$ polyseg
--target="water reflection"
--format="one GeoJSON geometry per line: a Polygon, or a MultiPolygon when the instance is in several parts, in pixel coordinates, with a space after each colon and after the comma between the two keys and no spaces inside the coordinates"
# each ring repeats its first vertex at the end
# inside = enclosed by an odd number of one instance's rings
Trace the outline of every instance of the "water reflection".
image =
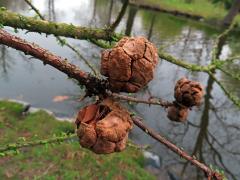
{"type": "Polygon", "coordinates": [[[153,29],[155,22],[156,17],[156,13],[155,12],[152,16],[151,21],[151,23],[149,27],[149,31],[147,36],[148,40],[152,40],[151,39],[153,33],[153,29]]]}
{"type": "Polygon", "coordinates": [[[8,81],[9,77],[8,79],[8,71],[10,70],[11,66],[13,66],[14,65],[11,59],[12,59],[8,53],[7,47],[2,45],[0,45],[0,76],[1,74],[0,79],[6,80],[4,81],[8,81]]]}
{"type": "MultiPolygon", "coordinates": [[[[239,111],[224,95],[221,89],[206,74],[190,72],[164,61],[158,64],[154,80],[142,91],[137,96],[147,98],[151,96],[156,97],[162,97],[169,100],[173,100],[173,90],[175,82],[182,76],[186,76],[191,79],[201,81],[205,86],[206,93],[203,105],[198,109],[193,109],[190,114],[189,123],[183,124],[177,124],[167,120],[165,110],[159,107],[153,106],[149,107],[141,104],[133,104],[130,107],[144,118],[149,126],[155,129],[189,152],[191,152],[204,162],[224,169],[230,179],[240,179],[239,169],[240,159],[239,139],[240,137],[239,111]]],[[[210,62],[211,51],[214,38],[218,32],[201,24],[172,16],[137,8],[133,6],[129,6],[117,27],[117,32],[124,32],[128,35],[143,35],[152,41],[159,47],[165,47],[164,49],[175,56],[186,59],[189,62],[205,65],[210,62]]],[[[58,114],[63,115],[72,116],[79,108],[88,102],[79,103],[73,100],[68,101],[60,104],[53,103],[51,99],[55,96],[60,95],[67,95],[79,97],[83,91],[73,82],[69,80],[61,73],[48,66],[44,66],[37,61],[31,60],[31,66],[26,71],[26,63],[22,57],[14,50],[1,46],[1,50],[0,69],[2,74],[8,74],[9,81],[7,82],[0,78],[0,97],[11,97],[16,98],[21,94],[22,99],[28,101],[35,106],[48,108],[58,114]],[[9,71],[10,67],[15,70],[9,71]]],[[[119,1],[108,0],[70,1],[74,4],[70,4],[67,0],[61,0],[57,1],[51,0],[40,1],[34,0],[33,3],[40,9],[41,13],[46,14],[49,20],[77,24],[94,27],[106,27],[116,20],[124,4],[119,1]]],[[[161,157],[161,166],[158,175],[165,170],[179,176],[179,178],[185,165],[185,173],[183,177],[186,179],[200,179],[204,176],[193,167],[188,165],[177,156],[169,151],[164,147],[136,129],[131,134],[133,141],[143,144],[150,144],[153,151],[161,157]]],[[[30,33],[26,35],[21,31],[18,35],[35,42],[59,55],[69,58],[83,69],[89,71],[86,65],[75,56],[75,54],[64,47],[60,47],[51,35],[47,38],[34,33],[30,33]]],[[[101,49],[92,44],[85,41],[69,40],[69,42],[77,46],[86,58],[91,60],[91,62],[99,66],[99,56],[101,49]]],[[[9,9],[14,10],[18,5],[17,11],[24,11],[25,14],[33,15],[33,12],[29,12],[25,4],[19,1],[0,1],[1,5],[6,5],[9,9]]],[[[239,88],[239,84],[227,75],[219,72],[217,76],[222,79],[231,90],[240,96],[239,88]]],[[[233,55],[237,51],[239,43],[230,41],[226,45],[227,54],[231,51],[233,55]]],[[[231,68],[231,71],[239,72],[239,62],[231,68]]]]}
{"type": "MultiPolygon", "coordinates": [[[[204,140],[205,141],[209,144],[207,145],[211,145],[213,144],[209,143],[208,134],[209,118],[210,102],[211,97],[211,93],[213,86],[214,80],[210,77],[208,80],[207,86],[206,89],[206,93],[204,101],[204,107],[201,118],[200,119],[200,124],[196,126],[196,125],[190,123],[190,127],[191,126],[199,128],[199,130],[194,147],[192,153],[192,155],[197,157],[201,162],[206,163],[206,160],[203,153],[206,148],[204,144],[204,140]]],[[[189,164],[189,162],[186,162],[184,165],[182,173],[183,174],[189,164]]],[[[204,175],[200,175],[200,171],[197,171],[197,179],[201,179],[203,178],[202,176],[204,175]]]]}
{"type": "Polygon", "coordinates": [[[138,10],[136,7],[130,6],[129,9],[128,14],[128,18],[127,20],[125,34],[128,36],[132,35],[131,34],[132,29],[135,17],[137,13],[137,9],[138,10]]]}
{"type": "Polygon", "coordinates": [[[14,11],[22,11],[20,12],[27,10],[29,8],[26,3],[23,2],[25,1],[19,0],[0,0],[0,3],[1,7],[7,7],[5,8],[10,9],[14,11]]]}
{"type": "Polygon", "coordinates": [[[55,1],[53,0],[48,0],[48,20],[51,21],[56,21],[55,6],[55,1]]]}

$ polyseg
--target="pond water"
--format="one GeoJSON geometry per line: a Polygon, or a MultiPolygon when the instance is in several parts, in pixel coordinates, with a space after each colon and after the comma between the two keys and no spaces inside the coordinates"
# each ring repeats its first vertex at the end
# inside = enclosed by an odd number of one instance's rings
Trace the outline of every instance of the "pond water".
{"type": "MultiPolygon", "coordinates": [[[[173,90],[176,81],[185,75],[190,79],[200,81],[205,87],[206,96],[200,108],[195,108],[191,111],[187,123],[181,124],[171,122],[167,119],[165,110],[157,106],[149,106],[142,104],[129,104],[129,108],[134,111],[146,120],[146,124],[172,141],[207,164],[224,170],[229,179],[240,179],[240,111],[225,95],[216,83],[204,73],[191,72],[162,60],[157,67],[154,80],[143,90],[135,96],[147,98],[151,96],[173,101],[173,90]]],[[[12,98],[29,102],[33,107],[47,108],[59,116],[74,117],[79,108],[92,100],[88,99],[81,102],[76,101],[85,93],[75,82],[62,73],[49,66],[44,66],[40,61],[32,59],[17,51],[0,45],[0,98],[12,98]],[[70,96],[68,100],[61,102],[53,102],[55,96],[70,96]]],[[[134,36],[141,35],[146,37],[160,47],[164,47],[167,52],[179,58],[184,59],[189,62],[204,65],[209,64],[211,59],[211,51],[214,40],[220,32],[203,24],[161,13],[129,6],[116,31],[134,36]]],[[[122,6],[121,1],[105,0],[74,0],[70,2],[66,0],[32,0],[33,3],[48,20],[71,23],[78,25],[93,27],[105,27],[115,20],[122,6]]],[[[130,136],[138,144],[149,144],[152,152],[156,153],[160,158],[160,166],[157,174],[159,179],[166,179],[166,174],[170,173],[180,177],[183,167],[187,167],[183,179],[202,179],[202,173],[166,148],[149,137],[135,127],[130,136]]],[[[59,45],[54,36],[46,36],[19,30],[18,35],[47,49],[63,57],[67,58],[86,71],[91,72],[87,65],[70,50],[59,45]]],[[[95,67],[99,67],[100,53],[102,49],[86,41],[66,39],[72,44],[78,48],[83,56],[91,62],[95,67]]],[[[0,5],[4,6],[13,11],[29,16],[35,15],[23,1],[15,0],[8,1],[0,0],[0,5]]],[[[240,98],[240,83],[218,71],[217,76],[231,92],[240,98]]],[[[238,52],[239,44],[234,37],[223,46],[221,57],[223,59],[238,52]]],[[[232,70],[238,72],[240,65],[236,63],[232,70]]],[[[4,28],[14,34],[14,29],[10,28],[4,28]]]]}

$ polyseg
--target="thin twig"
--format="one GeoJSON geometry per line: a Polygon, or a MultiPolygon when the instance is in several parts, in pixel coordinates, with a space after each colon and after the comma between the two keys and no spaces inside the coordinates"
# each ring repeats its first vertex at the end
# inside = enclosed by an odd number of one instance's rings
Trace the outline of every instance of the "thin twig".
{"type": "Polygon", "coordinates": [[[113,97],[116,98],[121,99],[119,100],[124,100],[137,103],[149,104],[150,106],[150,104],[155,105],[159,105],[165,108],[166,108],[173,105],[173,103],[159,99],[150,99],[148,100],[140,99],[133,97],[123,95],[115,93],[109,92],[107,92],[108,95],[113,97]]]}
{"type": "Polygon", "coordinates": [[[212,72],[207,73],[210,75],[219,86],[224,92],[227,96],[233,103],[239,107],[240,107],[240,102],[239,98],[238,98],[228,91],[224,86],[215,76],[212,72]]]}
{"type": "Polygon", "coordinates": [[[213,60],[217,59],[220,53],[219,50],[220,50],[219,47],[224,40],[225,42],[225,40],[230,32],[234,29],[235,25],[235,22],[234,22],[224,31],[222,31],[224,32],[220,34],[215,41],[214,46],[213,44],[212,57],[213,60]]]}
{"type": "Polygon", "coordinates": [[[224,62],[228,63],[229,62],[234,62],[236,60],[240,61],[238,60],[240,60],[240,56],[238,55],[239,56],[234,56],[227,58],[224,62]]]}
{"type": "Polygon", "coordinates": [[[33,12],[34,10],[35,12],[40,18],[40,19],[45,20],[44,16],[42,15],[41,14],[39,10],[32,4],[30,0],[23,0],[32,8],[33,12]]]}
{"type": "MultiPolygon", "coordinates": [[[[87,66],[91,69],[94,74],[94,75],[99,76],[99,72],[98,71],[89,61],[90,60],[88,60],[83,56],[82,56],[78,50],[79,49],[77,49],[67,42],[65,42],[65,45],[68,47],[77,54],[79,58],[83,60],[87,66]]],[[[59,40],[61,40],[61,38],[59,37],[55,37],[59,40]]]]}
{"type": "Polygon", "coordinates": [[[159,57],[171,63],[184,68],[192,71],[204,72],[206,73],[210,70],[214,68],[215,66],[211,65],[213,64],[206,65],[208,66],[203,66],[191,63],[188,63],[184,60],[180,59],[178,59],[169,54],[162,51],[158,51],[158,53],[159,57]]]}
{"type": "Polygon", "coordinates": [[[77,136],[76,135],[75,133],[73,134],[67,135],[65,134],[61,136],[51,138],[47,139],[31,141],[27,142],[23,142],[13,143],[0,147],[0,153],[2,153],[4,155],[5,152],[10,151],[14,151],[22,148],[31,146],[32,147],[34,146],[47,144],[56,143],[65,142],[63,141],[69,140],[77,136]]]}
{"type": "MultiPolygon", "coordinates": [[[[10,151],[18,151],[22,149],[22,148],[26,148],[43,145],[50,144],[55,144],[68,141],[68,140],[72,140],[68,142],[76,142],[75,139],[76,137],[77,139],[77,135],[78,134],[74,133],[68,135],[64,133],[62,135],[49,138],[39,140],[27,141],[18,142],[14,143],[10,143],[3,146],[0,146],[0,157],[2,156],[6,156],[8,155],[10,151]]],[[[134,142],[128,141],[127,144],[127,146],[132,147],[136,149],[142,150],[146,150],[150,148],[150,146],[148,145],[141,146],[133,143],[134,142]]]]}
{"type": "Polygon", "coordinates": [[[238,74],[233,74],[230,72],[221,67],[218,67],[218,69],[227,75],[236,80],[240,81],[240,75],[238,74]]]}
{"type": "MultiPolygon", "coordinates": [[[[61,38],[60,37],[55,35],[55,36],[60,43],[63,42],[64,42],[64,46],[65,45],[77,54],[78,57],[83,60],[86,65],[91,69],[94,74],[95,75],[99,75],[99,73],[88,60],[81,55],[78,49],[77,49],[66,41],[61,38]]],[[[24,0],[35,12],[42,20],[46,20],[43,15],[41,15],[40,11],[32,4],[30,0],[24,0]]]]}
{"type": "Polygon", "coordinates": [[[115,21],[110,25],[109,29],[114,32],[116,28],[122,19],[126,11],[127,7],[129,3],[129,0],[125,0],[122,6],[121,10],[118,15],[115,21]]]}
{"type": "Polygon", "coordinates": [[[102,80],[95,77],[81,70],[76,66],[68,62],[69,61],[53,54],[47,50],[33,43],[30,43],[16,36],[10,34],[2,29],[0,29],[0,43],[6,45],[15,49],[23,52],[27,55],[30,55],[40,60],[44,63],[44,65],[48,64],[54,67],[62,72],[66,74],[71,78],[78,80],[78,82],[86,87],[88,95],[99,94],[104,94],[108,86],[108,84],[106,80],[102,80]]]}
{"type": "Polygon", "coordinates": [[[222,175],[214,171],[210,168],[204,164],[200,162],[194,157],[191,156],[180,148],[175,145],[159,134],[157,133],[153,130],[149,128],[143,123],[141,118],[134,116],[133,115],[132,119],[135,125],[137,126],[147,134],[159,142],[165,145],[167,148],[176,153],[181,157],[189,161],[194,165],[199,168],[206,173],[207,177],[211,179],[222,180],[222,175]]]}

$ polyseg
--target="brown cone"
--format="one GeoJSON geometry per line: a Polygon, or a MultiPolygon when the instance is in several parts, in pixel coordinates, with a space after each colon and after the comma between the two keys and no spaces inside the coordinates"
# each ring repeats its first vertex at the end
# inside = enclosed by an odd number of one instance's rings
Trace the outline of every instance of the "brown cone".
{"type": "Polygon", "coordinates": [[[157,64],[158,60],[158,55],[156,47],[145,38],[143,37],[138,37],[132,38],[128,37],[124,37],[116,44],[114,48],[110,50],[106,50],[102,52],[101,63],[101,74],[105,76],[109,77],[109,81],[110,85],[112,91],[117,92],[121,91],[126,92],[136,92],[143,87],[150,81],[153,79],[154,70],[157,64]]]}
{"type": "Polygon", "coordinates": [[[177,102],[187,107],[198,106],[202,103],[201,102],[203,95],[204,94],[202,85],[199,82],[191,81],[184,77],[177,81],[175,88],[175,91],[174,96],[177,102]]]}
{"type": "Polygon", "coordinates": [[[76,122],[75,122],[79,128],[78,128],[77,132],[81,146],[89,149],[98,154],[104,154],[111,153],[124,150],[126,146],[126,142],[128,137],[128,134],[133,125],[131,118],[127,110],[122,107],[116,102],[109,98],[107,98],[100,103],[94,104],[87,106],[81,110],[79,112],[76,122]]]}
{"type": "Polygon", "coordinates": [[[173,105],[169,107],[168,106],[167,112],[167,116],[171,121],[180,122],[185,122],[187,119],[188,115],[188,111],[189,111],[187,107],[180,106],[176,104],[173,105]]]}

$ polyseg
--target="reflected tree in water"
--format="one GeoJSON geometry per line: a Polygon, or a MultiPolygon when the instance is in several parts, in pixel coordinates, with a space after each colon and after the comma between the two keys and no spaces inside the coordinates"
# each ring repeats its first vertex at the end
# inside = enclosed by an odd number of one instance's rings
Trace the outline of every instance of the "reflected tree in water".
{"type": "Polygon", "coordinates": [[[156,15],[154,12],[152,15],[151,22],[149,27],[149,31],[147,36],[148,40],[150,40],[152,36],[153,32],[154,22],[155,24],[156,15]]]}
{"type": "Polygon", "coordinates": [[[56,19],[55,6],[55,0],[48,0],[48,20],[50,21],[54,21],[55,23],[56,19]]]}
{"type": "Polygon", "coordinates": [[[109,26],[111,24],[111,20],[113,7],[113,0],[110,0],[109,13],[107,25],[109,26]]]}
{"type": "Polygon", "coordinates": [[[136,15],[138,10],[138,8],[134,6],[129,6],[128,17],[126,25],[125,35],[130,36],[131,34],[134,21],[136,15]]]}
{"type": "Polygon", "coordinates": [[[6,81],[8,78],[8,72],[11,67],[12,63],[11,61],[11,57],[9,55],[7,51],[7,47],[2,45],[0,45],[0,53],[1,51],[0,58],[0,71],[2,75],[1,75],[6,81]]]}
{"type": "Polygon", "coordinates": [[[22,2],[24,1],[18,0],[0,0],[0,6],[2,7],[6,7],[6,8],[11,10],[14,11],[23,11],[28,9],[28,6],[24,3],[22,2]]]}

